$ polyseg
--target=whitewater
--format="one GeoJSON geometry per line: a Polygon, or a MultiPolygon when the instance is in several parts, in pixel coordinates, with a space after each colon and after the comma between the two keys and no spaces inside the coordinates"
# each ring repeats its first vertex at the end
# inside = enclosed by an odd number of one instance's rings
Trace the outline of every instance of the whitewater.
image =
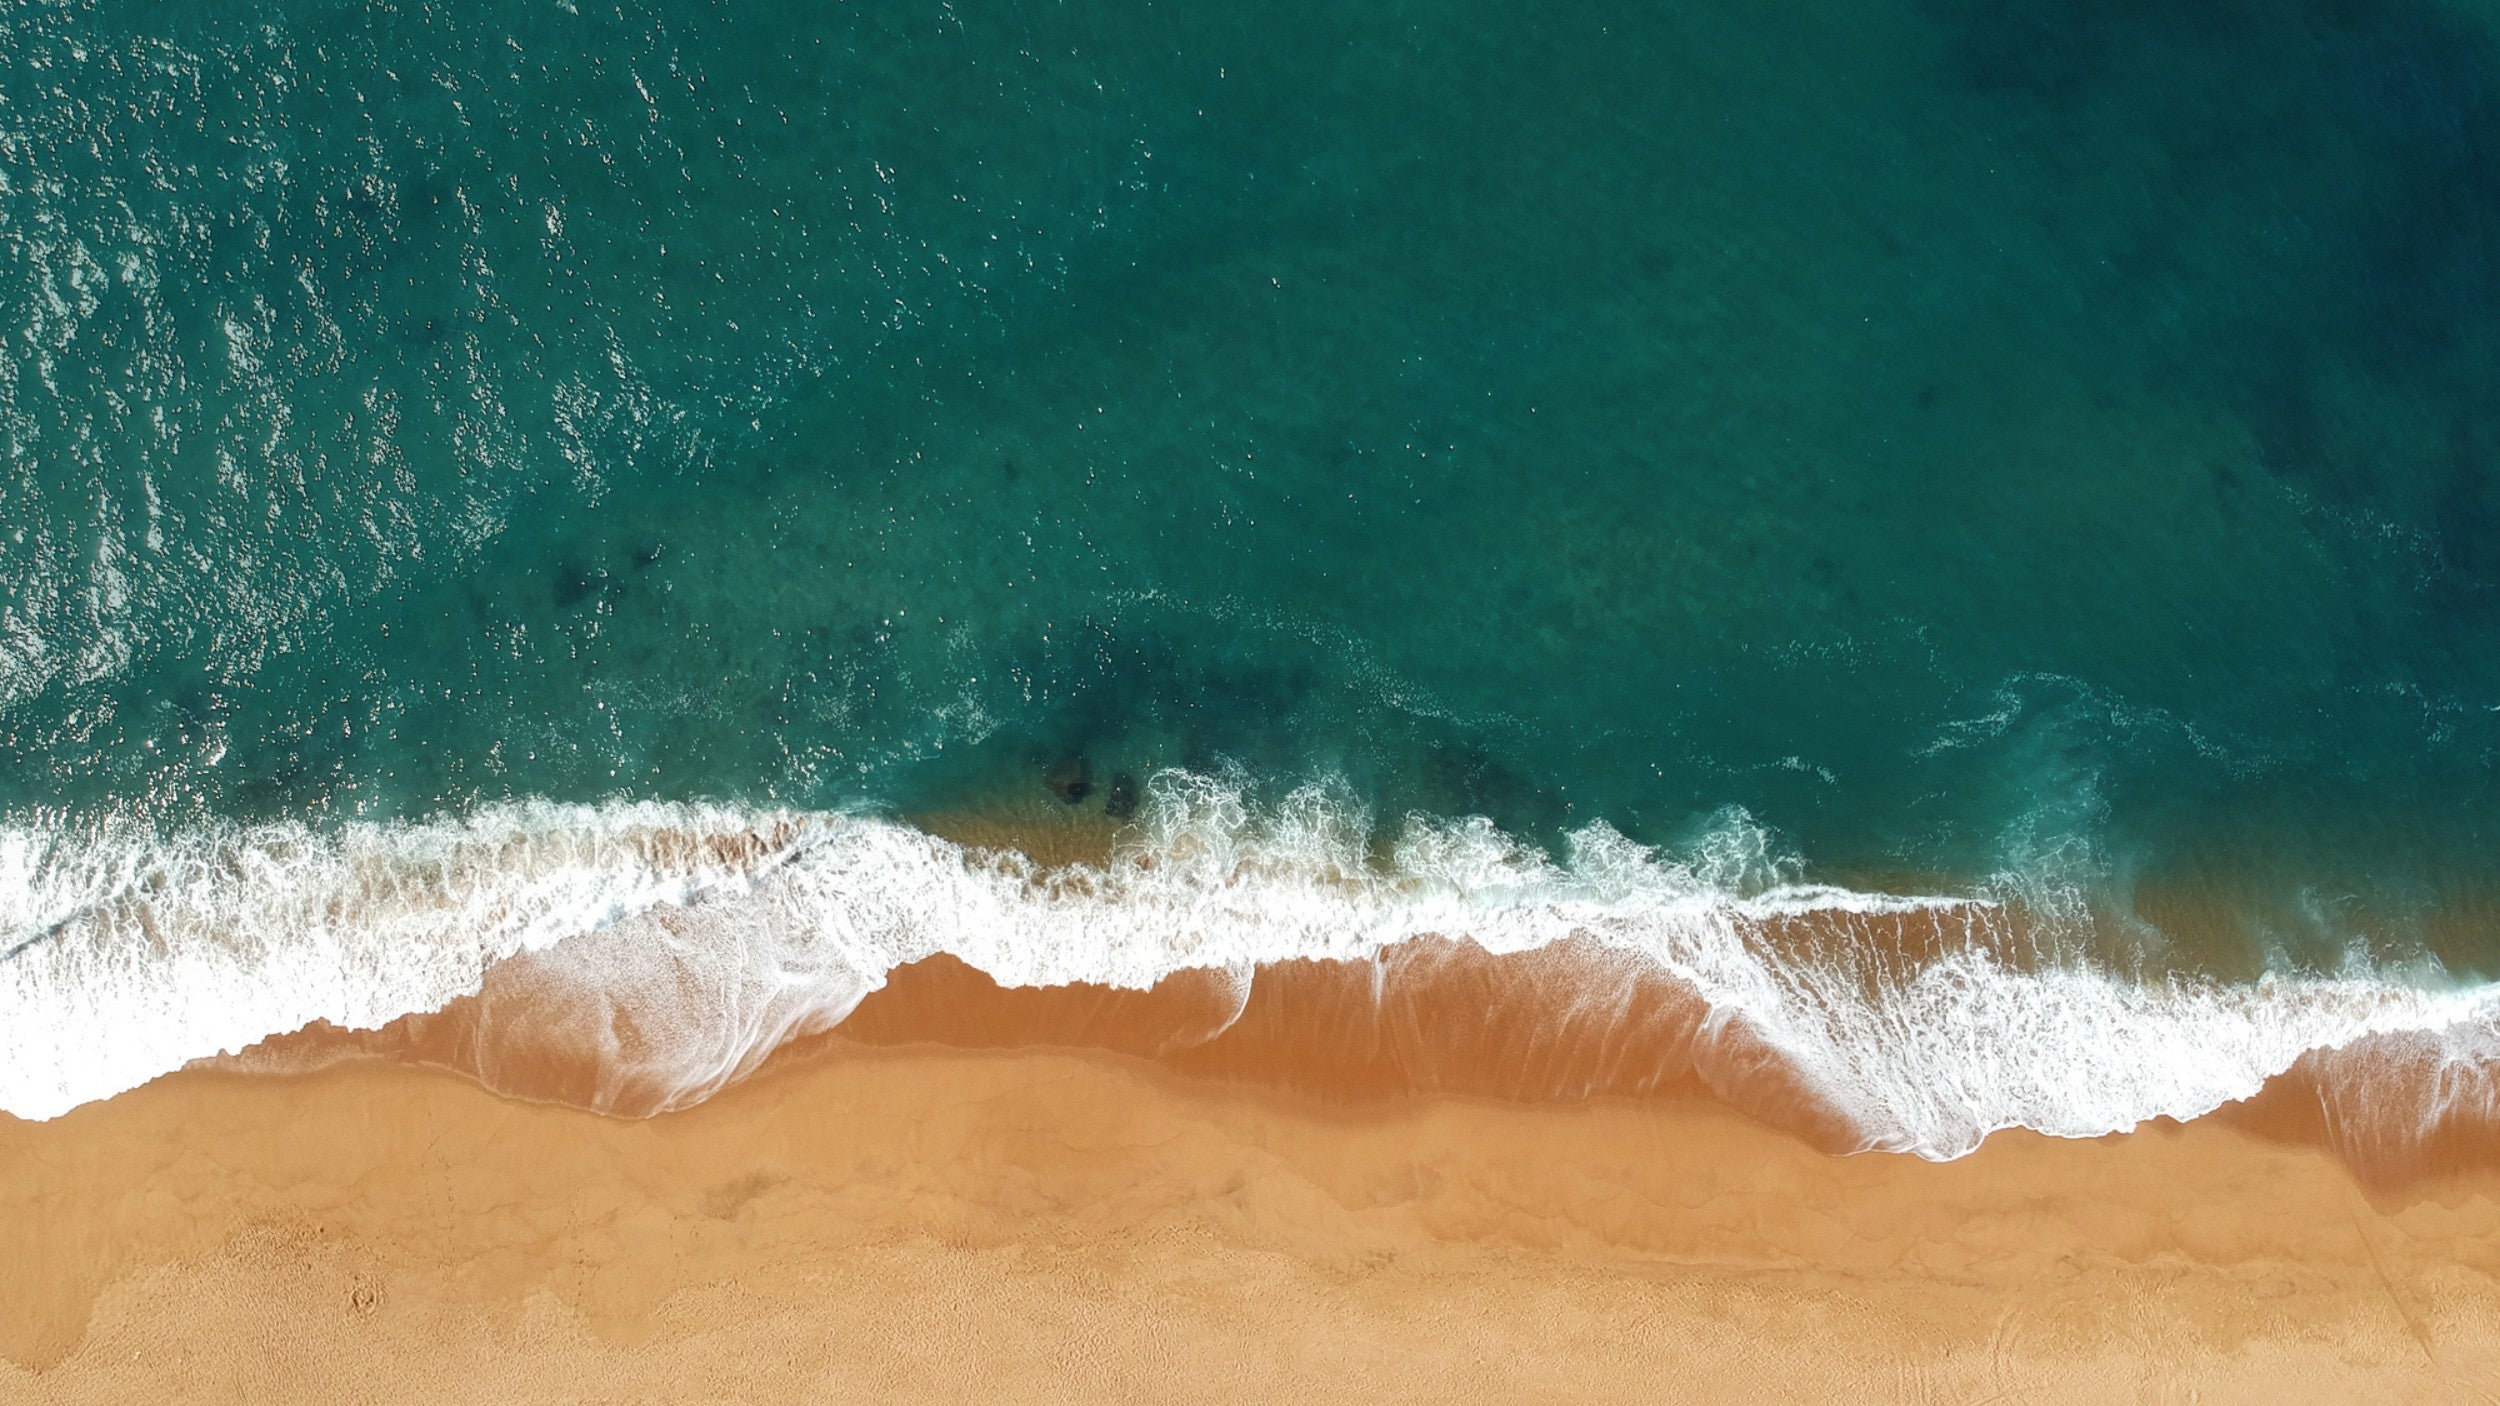
{"type": "MultiPolygon", "coordinates": [[[[22,813],[0,828],[0,1110],[39,1120],[316,1022],[363,1031],[473,995],[494,965],[532,953],[538,980],[559,982],[600,1076],[593,1106],[651,1112],[694,1104],[747,1074],[788,1040],[834,1028],[898,968],[946,953],[1012,988],[1086,983],[1140,990],[1181,972],[1225,972],[1244,1001],[1258,968],[1299,959],[1374,962],[1401,943],[1445,937],[1500,955],[1591,945],[1681,984],[1707,1005],[1703,1031],[1770,1054],[1868,1149],[1955,1159],[2006,1127],[2081,1138],[2204,1113],[2250,1095],[2305,1055],[2390,1036],[2431,1062],[2430,1098],[2486,1101],[2500,1056],[2500,990],[2370,972],[2269,976],[2248,984],[2097,968],[2001,896],[1894,896],[1799,882],[1740,814],[1677,853],[1637,844],[1600,822],[1570,833],[1558,859],[1480,819],[1410,818],[1383,836],[1338,787],[1309,786],[1268,807],[1251,802],[1239,780],[1172,771],[1151,778],[1140,815],[1105,862],[1046,868],[1015,852],[970,848],[880,815],[647,802],[498,804],[460,818],[417,822],[197,827],[170,834],[131,820],[22,813]],[[1880,939],[1907,920],[1939,940],[1908,954],[1880,939]]],[[[1692,1051],[1705,1083],[1723,1039],[1703,1038],[1692,1051]]],[[[2454,1109],[2424,1105],[2404,1115],[2424,1129],[2454,1109]]]]}

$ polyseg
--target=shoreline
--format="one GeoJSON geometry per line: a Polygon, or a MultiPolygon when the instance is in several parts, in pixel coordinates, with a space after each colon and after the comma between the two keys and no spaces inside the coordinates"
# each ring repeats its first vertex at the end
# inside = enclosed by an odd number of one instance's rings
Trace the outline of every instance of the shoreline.
{"type": "Polygon", "coordinates": [[[1861,892],[1802,882],[1752,893],[1593,824],[1561,860],[1475,820],[1412,821],[1386,859],[1374,834],[1312,792],[1264,813],[1220,779],[1160,773],[1132,830],[1028,803],[900,819],[681,805],[511,806],[413,825],[119,838],[43,860],[38,908],[66,915],[17,956],[0,998],[13,1056],[0,1071],[0,1108],[44,1118],[203,1059],[271,1070],[317,1066],[342,1051],[391,1054],[463,1070],[497,1091],[634,1116],[688,1107],[751,1074],[783,1045],[841,1028],[857,1040],[1103,1047],[1213,1077],[1309,1089],[1571,1100],[1600,1094],[1703,1093],[1834,1152],[1873,1147],[1951,1159],[2012,1126],[2074,1137],[2205,1115],[2278,1082],[2311,1086],[2322,1117],[2284,1108],[2375,1177],[2449,1163],[2500,1165],[2500,1068],[2479,1045],[2500,1001],[2500,985],[2447,989],[2365,975],[2296,972],[2247,984],[2101,964],[2021,902],[1861,892]]]}
{"type": "MultiPolygon", "coordinates": [[[[1510,955],[1428,936],[1358,959],[1178,971],[1151,988],[1005,985],[946,952],[901,965],[829,1028],[803,1029],[696,1102],[660,1113],[631,1073],[669,1043],[567,973],[604,968],[613,932],[490,966],[478,993],[366,1032],[311,1026],[39,1122],[0,1118],[0,1403],[177,1400],[1136,1400],[1313,1400],[2002,1399],[2093,1402],[2155,1390],[2224,1401],[2471,1400],[2500,1381],[2500,1132],[2471,1116],[2377,1140],[2350,1107],[2419,1108],[2439,1050],[2386,1040],[2304,1058],[2239,1104],[2089,1140],[2001,1130],[1955,1161],[1874,1151],[1798,1074],[1682,984],[1601,944],[1573,941],[1510,955]]],[[[926,833],[1059,866],[1108,852],[1108,827],[993,824],[965,816],[912,818],[926,833]]],[[[1914,960],[1950,937],[1913,914],[1857,934],[1914,960]]]]}
{"type": "MultiPolygon", "coordinates": [[[[1412,939],[1370,961],[1292,960],[1239,972],[1183,969],[1142,990],[1099,985],[1009,986],[948,953],[899,966],[828,1028],[798,1031],[685,1102],[670,1103],[672,1036],[652,1036],[583,986],[577,972],[522,956],[489,968],[480,992],[367,1031],[316,1024],[189,1067],[282,1078],[367,1059],[446,1071],[504,1097],[634,1119],[691,1111],[767,1071],[837,1049],[929,1048],[974,1053],[1054,1052],[1122,1058],[1211,1091],[1236,1087],[1366,1116],[1419,1099],[1450,1097],[1565,1109],[1608,1099],[1706,1104],[1822,1152],[1957,1161],[1874,1143],[1794,1063],[1739,1022],[1723,1022],[1687,984],[1601,945],[1573,941],[1525,953],[1492,954],[1467,941],[1412,939]]],[[[2190,1117],[2150,1116],[2128,1131],[2211,1121],[2278,1143],[2325,1150],[2377,1196],[2500,1173],[2500,1120],[2435,1040],[2396,1034],[2305,1053],[2246,1095],[2190,1117]]],[[[1978,1145],[2011,1135],[2079,1140],[2017,1124],[1992,1131],[1978,1145]]]]}
{"type": "Polygon", "coordinates": [[[1883,1154],[1835,1157],[1707,1102],[1670,1096],[1530,1104],[1448,1095],[1348,1103],[1181,1075],[1133,1057],[1052,1049],[970,1050],[814,1041],[698,1107],[637,1122],[501,1097],[447,1071],[365,1058],[294,1076],[191,1069],[43,1124],[0,1119],[0,1219],[14,1271],[0,1279],[0,1400],[679,1399],[1168,1399],[1175,1379],[1207,1398],[1658,1400],[1667,1381],[1703,1400],[1926,1394],[1938,1399],[2102,1400],[2149,1382],[2208,1400],[2462,1399],[2500,1384],[2500,1175],[2472,1172],[2375,1192],[2327,1153],[2213,1118],[2082,1142],[2006,1133],[1951,1164],[1883,1154]]]}

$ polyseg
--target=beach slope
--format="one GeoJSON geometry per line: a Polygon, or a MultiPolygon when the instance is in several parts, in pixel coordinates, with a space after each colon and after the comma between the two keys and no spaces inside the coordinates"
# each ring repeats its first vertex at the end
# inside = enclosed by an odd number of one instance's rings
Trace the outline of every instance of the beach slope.
{"type": "Polygon", "coordinates": [[[1337,1102],[1185,1076],[1119,1054],[867,1046],[837,1039],[786,1052],[755,1078],[693,1109],[638,1122],[506,1098],[442,1070],[366,1058],[295,1077],[193,1069],[47,1122],[0,1121],[0,1400],[21,1401],[1547,1400],[2476,1401],[2500,1388],[2500,1200],[2487,1176],[2369,1189],[2327,1153],[2214,1119],[2081,1143],[2011,1133],[1947,1165],[1891,1155],[1836,1157],[1703,1101],[1667,1097],[1536,1104],[1446,1097],[1337,1102]]]}

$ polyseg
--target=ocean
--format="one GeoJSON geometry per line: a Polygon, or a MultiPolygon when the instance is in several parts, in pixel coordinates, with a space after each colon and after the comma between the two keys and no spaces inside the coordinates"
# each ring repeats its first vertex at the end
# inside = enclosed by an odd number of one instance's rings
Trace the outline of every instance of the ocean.
{"type": "MultiPolygon", "coordinates": [[[[1376,1014],[1457,943],[1530,1018],[1514,1061],[1675,992],[1682,1035],[1614,1057],[1620,1077],[1493,1083],[1537,1096],[1772,1079],[1852,1146],[1952,1158],[2007,1126],[2081,1137],[2206,1112],[2324,1060],[2337,1118],[2400,1137],[2500,1111],[2500,34],[2488,3],[1715,0],[1581,11],[1495,0],[1365,6],[211,1],[170,9],[27,0],[0,19],[0,1110],[37,1119],[311,1024],[374,1031],[517,982],[505,1037],[584,1062],[583,1101],[621,1113],[683,1107],[844,1018],[903,969],[952,958],[1011,988],[1216,981],[1215,1042],[1290,969],[1367,971],[1376,1014]]],[[[1447,991],[1388,1057],[1422,1086],[1464,1035],[1447,991]]]]}

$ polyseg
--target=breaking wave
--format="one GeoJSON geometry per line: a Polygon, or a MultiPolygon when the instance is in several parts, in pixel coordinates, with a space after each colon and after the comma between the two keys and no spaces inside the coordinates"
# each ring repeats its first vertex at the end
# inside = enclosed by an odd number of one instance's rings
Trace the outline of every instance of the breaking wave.
{"type": "MultiPolygon", "coordinates": [[[[1686,1000],[1691,1013],[1671,1055],[1686,1068],[1639,1071],[1641,1087],[1689,1076],[1737,1102],[1768,1079],[1810,1101],[1844,1146],[1956,1158],[2004,1127],[2084,1137],[2213,1111],[2309,1059],[2374,1042],[2405,1051],[2415,1075],[2370,1097],[2491,1100],[2500,987],[2453,988],[2375,974],[2268,977],[2248,983],[2103,970],[2021,904],[1980,896],[1893,896],[1797,882],[1740,815],[1681,853],[1635,844],[1602,823],[1569,834],[1559,859],[1477,820],[1410,819],[1389,835],[1324,786],[1261,808],[1236,783],[1175,771],[1151,780],[1140,815],[1104,861],[1047,868],[1011,851],[970,848],[885,817],[693,804],[503,804],[460,819],[315,829],[291,823],[162,833],[132,822],[26,814],[0,828],[0,1109],[46,1119],[185,1065],[315,1024],[370,1031],[474,997],[498,972],[536,993],[528,1044],[587,1066],[577,1101],[614,1113],[654,1113],[703,1100],[795,1037],[831,1030],[909,965],[949,956],[1005,988],[1148,988],[1194,973],[1231,1000],[1191,1042],[1219,1040],[1267,974],[1296,963],[1362,964],[1373,1003],[1391,1000],[1421,944],[1522,961],[1571,952],[1575,971],[1627,971],[1686,1000]]],[[[1557,1030],[1625,1021],[1628,984],[1599,980],[1540,992],[1557,1030]]],[[[475,1027],[462,1065],[490,1084],[509,1083],[475,1027]]],[[[2418,1106],[2404,1115],[2427,1128],[2449,1110],[2418,1106]]]]}

